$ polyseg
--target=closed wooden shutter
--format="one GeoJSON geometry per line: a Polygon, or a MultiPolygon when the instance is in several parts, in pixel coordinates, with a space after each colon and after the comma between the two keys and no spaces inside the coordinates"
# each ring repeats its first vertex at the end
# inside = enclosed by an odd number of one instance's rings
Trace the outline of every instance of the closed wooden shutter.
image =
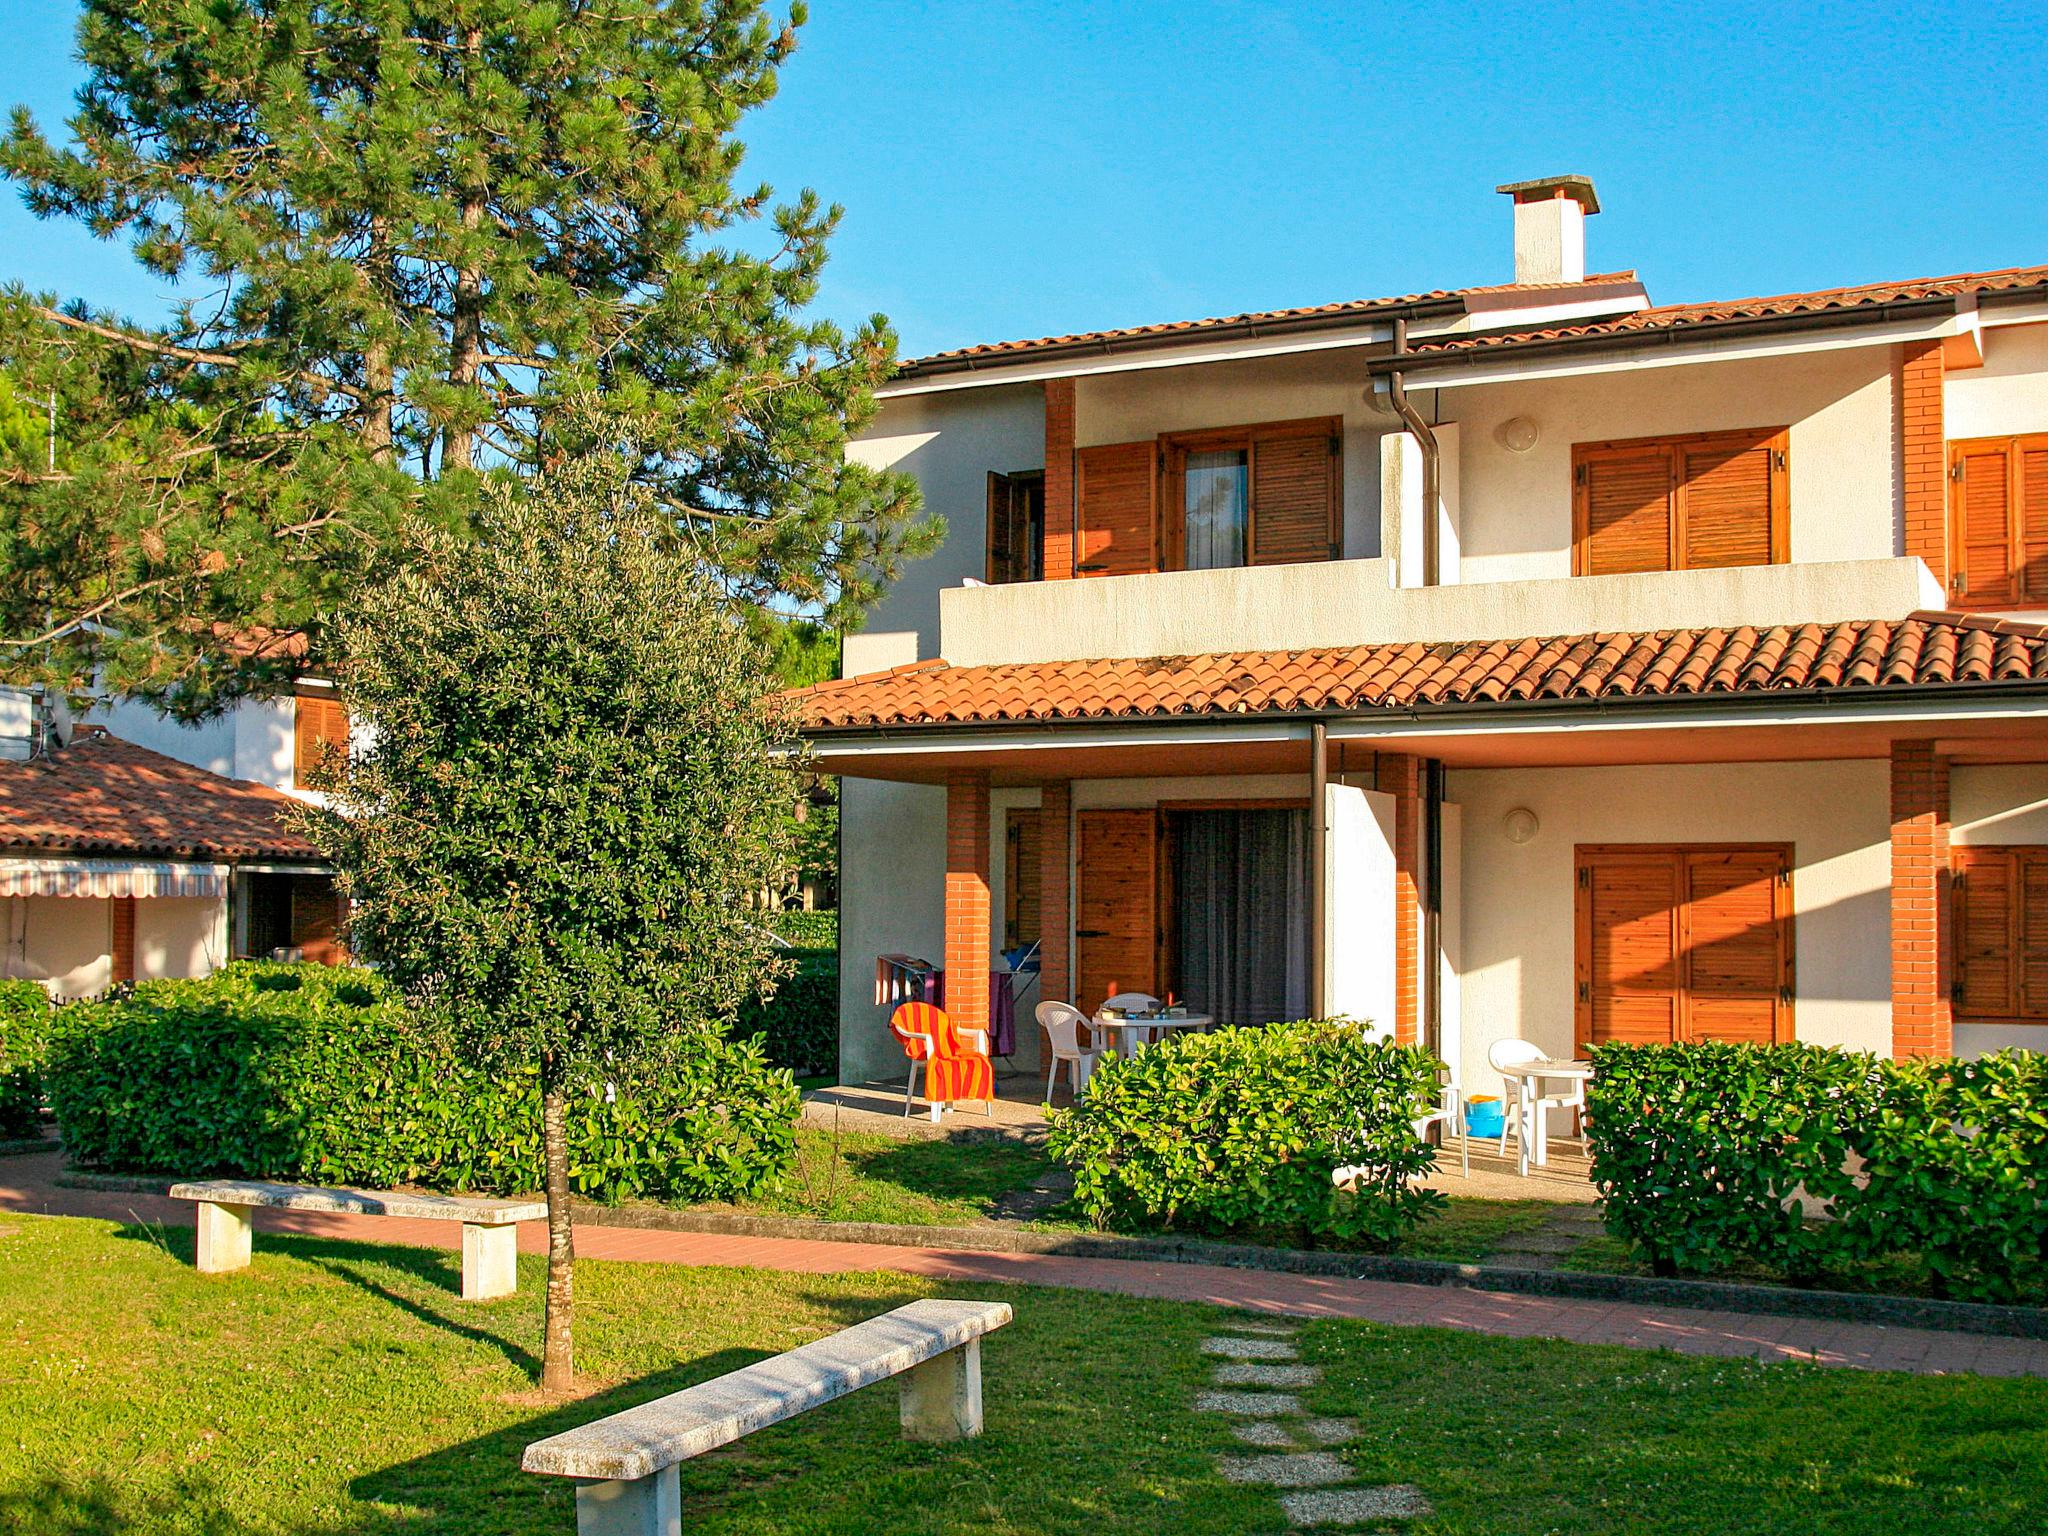
{"type": "Polygon", "coordinates": [[[2014,601],[2013,567],[2013,443],[2007,440],[1955,446],[1952,477],[1955,512],[1953,522],[1958,596],[1971,607],[1993,606],[2014,601]]]}
{"type": "Polygon", "coordinates": [[[1574,574],[1593,575],[1782,563],[1789,558],[1787,433],[1780,427],[1578,446],[1574,448],[1574,574]]]}
{"type": "Polygon", "coordinates": [[[294,777],[298,787],[310,787],[328,762],[328,749],[332,748],[336,762],[345,763],[348,755],[349,722],[346,711],[338,700],[324,696],[300,695],[295,698],[295,738],[294,777]]]}
{"type": "Polygon", "coordinates": [[[2048,1018],[2048,850],[2032,850],[2016,858],[2018,953],[2015,968],[2018,991],[2018,1009],[2023,1017],[2048,1018]]]}
{"type": "Polygon", "coordinates": [[[1954,850],[1952,890],[1954,973],[1952,1001],[1957,1016],[1983,1020],[2048,1019],[2048,848],[2033,846],[1973,846],[1954,850]]]}
{"type": "Polygon", "coordinates": [[[2048,604],[2048,438],[2022,439],[2017,446],[2018,461],[2016,476],[2019,502],[2015,517],[2020,566],[2015,585],[2019,600],[2028,604],[2048,604]]]}
{"type": "Polygon", "coordinates": [[[1012,809],[1007,813],[1005,852],[1005,948],[1026,945],[1040,941],[1041,841],[1041,813],[1034,809],[1012,809]]]}
{"type": "Polygon", "coordinates": [[[1339,534],[1339,440],[1333,427],[1319,427],[1307,433],[1296,431],[1254,435],[1251,450],[1251,480],[1250,563],[1256,566],[1335,559],[1339,534]]]}
{"type": "Polygon", "coordinates": [[[1078,452],[1078,518],[1077,575],[1096,576],[1144,573],[1155,569],[1155,443],[1147,441],[1084,448],[1078,452]]]}
{"type": "Polygon", "coordinates": [[[1148,810],[1087,810],[1076,815],[1075,1005],[1090,1014],[1115,991],[1157,993],[1157,921],[1158,845],[1156,812],[1148,810]]]}
{"type": "Polygon", "coordinates": [[[328,965],[341,964],[346,957],[342,942],[343,901],[331,876],[299,875],[290,877],[289,943],[302,951],[301,957],[307,962],[328,965]]]}
{"type": "Polygon", "coordinates": [[[1792,949],[1788,851],[1778,847],[1635,845],[1581,848],[1577,856],[1578,1039],[1583,1046],[1615,1042],[1642,1044],[1711,1040],[1767,1044],[1791,1038],[1792,949]]]}

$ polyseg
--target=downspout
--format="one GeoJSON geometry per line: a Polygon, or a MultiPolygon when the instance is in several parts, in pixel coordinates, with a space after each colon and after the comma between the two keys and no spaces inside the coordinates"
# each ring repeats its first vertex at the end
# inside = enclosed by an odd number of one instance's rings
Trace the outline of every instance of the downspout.
{"type": "MultiPolygon", "coordinates": [[[[1422,581],[1425,586],[1439,585],[1440,537],[1438,522],[1440,495],[1440,447],[1431,428],[1407,398],[1402,370],[1396,368],[1387,373],[1389,403],[1418,443],[1422,458],[1422,581]]],[[[1392,353],[1397,358],[1407,353],[1407,322],[1405,316],[1396,316],[1392,322],[1392,353]]]]}
{"type": "Polygon", "coordinates": [[[1311,723],[1310,806],[1309,933],[1310,1015],[1317,1019],[1327,1015],[1325,882],[1327,866],[1327,727],[1322,721],[1311,723]]]}
{"type": "Polygon", "coordinates": [[[1442,904],[1444,767],[1441,761],[1431,759],[1423,766],[1423,880],[1420,947],[1422,1018],[1422,1037],[1425,1048],[1441,1060],[1443,1055],[1441,997],[1442,942],[1441,923],[1442,904]]]}

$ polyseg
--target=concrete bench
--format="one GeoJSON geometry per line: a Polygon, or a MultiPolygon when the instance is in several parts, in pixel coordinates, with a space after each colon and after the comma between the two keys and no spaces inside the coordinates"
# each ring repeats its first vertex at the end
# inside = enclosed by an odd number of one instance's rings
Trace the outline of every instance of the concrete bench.
{"type": "Polygon", "coordinates": [[[1008,1303],[921,1300],[780,1355],[527,1446],[521,1465],[525,1471],[580,1479],[576,1495],[578,1536],[675,1536],[681,1527],[677,1464],[890,1376],[902,1375],[899,1417],[906,1439],[939,1442],[978,1436],[982,1429],[979,1338],[1013,1320],[1008,1303]]]}
{"type": "Polygon", "coordinates": [[[229,1273],[249,1266],[252,1244],[252,1212],[256,1207],[449,1221],[463,1223],[462,1298],[483,1301],[516,1292],[516,1224],[547,1217],[544,1201],[466,1197],[299,1186],[235,1180],[213,1180],[179,1183],[169,1191],[171,1198],[197,1202],[196,1268],[203,1273],[229,1273]]]}

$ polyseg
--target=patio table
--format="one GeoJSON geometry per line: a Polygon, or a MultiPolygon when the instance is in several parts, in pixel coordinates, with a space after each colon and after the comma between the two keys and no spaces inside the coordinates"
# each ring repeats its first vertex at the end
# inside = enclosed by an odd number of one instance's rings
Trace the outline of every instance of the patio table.
{"type": "Polygon", "coordinates": [[[1593,1076],[1593,1067],[1590,1061],[1571,1059],[1537,1059],[1501,1069],[1503,1076],[1514,1080],[1516,1087],[1516,1108],[1521,1171],[1525,1177],[1531,1162],[1540,1167],[1547,1166],[1547,1115],[1544,1119],[1545,1133],[1540,1139],[1535,1137],[1537,1116],[1535,1101],[1542,1096],[1541,1088],[1544,1081],[1569,1081],[1583,1086],[1593,1076]]]}
{"type": "Polygon", "coordinates": [[[1212,1015],[1191,1012],[1185,1014],[1128,1016],[1121,1018],[1110,1018],[1099,1014],[1090,1022],[1093,1028],[1118,1032],[1118,1049],[1120,1054],[1130,1055],[1139,1047],[1152,1041],[1138,1037],[1140,1030],[1145,1032],[1208,1027],[1215,1022],[1212,1015]]]}

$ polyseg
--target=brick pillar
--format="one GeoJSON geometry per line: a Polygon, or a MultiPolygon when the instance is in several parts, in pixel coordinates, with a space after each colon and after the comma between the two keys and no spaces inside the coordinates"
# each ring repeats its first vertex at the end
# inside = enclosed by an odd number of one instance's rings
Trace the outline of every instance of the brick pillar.
{"type": "Polygon", "coordinates": [[[136,979],[135,957],[136,906],[134,897],[111,898],[111,980],[116,983],[131,982],[136,979]]]}
{"type": "Polygon", "coordinates": [[[1948,545],[1947,453],[1943,402],[1944,361],[1941,341],[1907,343],[1902,350],[1899,379],[1903,492],[1904,553],[1922,559],[1948,592],[1952,577],[1948,545]]]}
{"type": "Polygon", "coordinates": [[[1075,575],[1076,470],[1075,465],[1075,384],[1072,378],[1056,378],[1044,383],[1045,421],[1044,488],[1045,497],[1044,579],[1072,579],[1075,575]]]}
{"type": "Polygon", "coordinates": [[[1947,760],[1935,754],[1931,741],[1897,741],[1892,746],[1890,782],[1891,844],[1891,892],[1890,931],[1893,1056],[1952,1056],[1953,1038],[1950,997],[1949,828],[1949,774],[1947,760]]]}
{"type": "Polygon", "coordinates": [[[1071,988],[1072,865],[1071,854],[1071,785],[1068,780],[1044,784],[1041,791],[1040,832],[1040,1000],[1069,1001],[1071,988]]]}
{"type": "Polygon", "coordinates": [[[1394,797],[1395,925],[1394,942],[1396,966],[1394,1036],[1400,1044],[1414,1044],[1420,1040],[1421,859],[1421,785],[1420,760],[1409,754],[1385,754],[1379,758],[1377,789],[1394,797]]]}
{"type": "Polygon", "coordinates": [[[958,1027],[985,1030],[989,1025],[989,984],[991,957],[991,912],[989,878],[990,807],[988,775],[982,772],[959,772],[948,775],[945,901],[945,991],[947,1012],[958,1027]]]}

